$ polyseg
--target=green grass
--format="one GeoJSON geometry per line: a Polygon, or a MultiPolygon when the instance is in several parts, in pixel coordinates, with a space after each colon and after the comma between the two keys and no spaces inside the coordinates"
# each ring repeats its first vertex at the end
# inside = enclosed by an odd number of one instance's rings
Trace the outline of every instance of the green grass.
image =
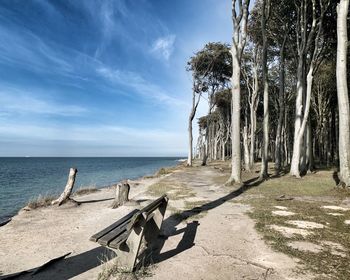
{"type": "Polygon", "coordinates": [[[350,219],[350,211],[344,212],[344,216],[332,216],[325,213],[330,212],[337,212],[320,208],[324,205],[338,205],[345,199],[349,197],[349,192],[335,188],[335,183],[332,178],[332,173],[328,171],[322,171],[315,174],[308,175],[301,179],[297,179],[289,176],[285,176],[268,180],[255,187],[251,188],[245,192],[244,196],[247,198],[243,201],[253,206],[253,210],[248,214],[256,221],[256,229],[261,232],[265,240],[276,250],[300,259],[305,268],[317,274],[322,275],[318,279],[350,279],[350,271],[349,267],[350,257],[349,253],[350,249],[350,226],[345,224],[343,220],[350,219]],[[278,232],[268,226],[275,225],[295,227],[286,223],[288,220],[300,220],[316,222],[327,226],[323,229],[312,229],[313,234],[306,237],[298,236],[287,238],[278,232]],[[315,253],[294,249],[287,245],[288,243],[295,240],[305,241],[320,245],[324,241],[330,241],[341,244],[347,251],[345,257],[335,255],[331,254],[330,248],[325,247],[322,251],[315,253]],[[273,210],[278,210],[273,207],[278,205],[287,207],[289,211],[296,213],[296,215],[285,217],[271,215],[273,210]],[[295,198],[294,200],[284,201],[276,201],[275,198],[281,195],[287,195],[295,198]]]}

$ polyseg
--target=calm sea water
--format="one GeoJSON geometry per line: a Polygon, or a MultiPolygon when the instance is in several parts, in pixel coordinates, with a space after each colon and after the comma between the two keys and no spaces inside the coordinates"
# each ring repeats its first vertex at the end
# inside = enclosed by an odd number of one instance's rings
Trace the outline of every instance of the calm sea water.
{"type": "Polygon", "coordinates": [[[76,167],[78,171],[74,188],[76,190],[81,187],[86,187],[90,186],[99,187],[107,186],[123,179],[135,179],[142,176],[152,174],[162,167],[177,165],[179,158],[159,158],[133,157],[131,158],[0,158],[0,221],[12,216],[30,200],[39,196],[47,194],[58,194],[62,192],[67,181],[68,172],[70,167],[76,167]]]}

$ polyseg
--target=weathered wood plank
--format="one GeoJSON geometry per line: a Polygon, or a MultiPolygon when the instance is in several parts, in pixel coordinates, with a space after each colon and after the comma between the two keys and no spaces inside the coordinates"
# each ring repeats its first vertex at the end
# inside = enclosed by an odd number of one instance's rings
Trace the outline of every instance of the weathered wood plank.
{"type": "Polygon", "coordinates": [[[117,227],[133,217],[133,215],[137,213],[139,210],[136,209],[134,210],[125,216],[114,223],[107,227],[101,231],[95,234],[91,237],[90,236],[90,240],[95,242],[102,237],[117,227]]]}
{"type": "Polygon", "coordinates": [[[108,246],[111,241],[126,231],[127,231],[127,225],[129,222],[129,220],[114,229],[99,239],[98,242],[100,244],[103,246],[108,246]]]}
{"type": "Polygon", "coordinates": [[[164,195],[155,200],[151,203],[140,210],[141,213],[145,212],[149,213],[153,212],[156,208],[158,208],[161,203],[165,200],[167,199],[167,195],[165,193],[164,195]]]}
{"type": "Polygon", "coordinates": [[[130,231],[125,231],[124,233],[120,235],[111,242],[109,243],[109,247],[115,249],[119,249],[119,246],[125,241],[126,241],[130,234],[130,231]]]}

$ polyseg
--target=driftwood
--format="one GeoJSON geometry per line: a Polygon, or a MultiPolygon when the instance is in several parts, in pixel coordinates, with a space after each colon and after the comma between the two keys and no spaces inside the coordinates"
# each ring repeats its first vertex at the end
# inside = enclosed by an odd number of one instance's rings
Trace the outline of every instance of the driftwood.
{"type": "Polygon", "coordinates": [[[60,196],[59,198],[51,202],[53,203],[50,204],[58,204],[58,206],[59,206],[68,201],[71,201],[77,203],[76,201],[70,198],[74,185],[77,172],[78,172],[76,168],[70,168],[67,184],[66,185],[64,191],[60,196]]]}
{"type": "Polygon", "coordinates": [[[112,206],[113,209],[123,205],[127,202],[129,201],[129,196],[130,186],[126,180],[121,183],[117,185],[116,192],[116,196],[112,206]]]}

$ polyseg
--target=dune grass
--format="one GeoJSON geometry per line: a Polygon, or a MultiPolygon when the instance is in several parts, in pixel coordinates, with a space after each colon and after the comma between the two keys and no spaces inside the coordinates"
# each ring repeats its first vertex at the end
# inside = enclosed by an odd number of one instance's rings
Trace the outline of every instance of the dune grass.
{"type": "Polygon", "coordinates": [[[58,198],[57,197],[57,196],[47,194],[49,195],[40,195],[36,198],[32,199],[28,202],[27,207],[31,209],[35,209],[45,207],[50,206],[52,201],[58,198]]]}

